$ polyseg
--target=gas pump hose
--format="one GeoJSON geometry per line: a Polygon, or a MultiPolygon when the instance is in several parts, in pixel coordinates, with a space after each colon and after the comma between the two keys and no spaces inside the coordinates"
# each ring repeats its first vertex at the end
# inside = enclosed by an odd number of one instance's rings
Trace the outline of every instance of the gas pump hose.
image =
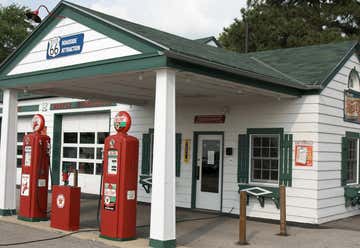
{"type": "MultiPolygon", "coordinates": [[[[42,239],[27,241],[13,243],[1,244],[0,242],[0,247],[11,246],[23,245],[27,244],[43,242],[48,241],[55,240],[67,237],[76,234],[80,233],[91,232],[100,231],[100,229],[84,229],[82,230],[81,230],[53,237],[42,239]]],[[[225,216],[231,213],[233,209],[233,208],[227,213],[217,214],[213,216],[209,217],[196,218],[182,219],[176,221],[176,223],[186,222],[193,221],[197,221],[213,219],[220,218],[218,217],[225,216]]],[[[150,223],[145,225],[139,225],[135,227],[137,228],[143,228],[150,227],[150,223]]]]}

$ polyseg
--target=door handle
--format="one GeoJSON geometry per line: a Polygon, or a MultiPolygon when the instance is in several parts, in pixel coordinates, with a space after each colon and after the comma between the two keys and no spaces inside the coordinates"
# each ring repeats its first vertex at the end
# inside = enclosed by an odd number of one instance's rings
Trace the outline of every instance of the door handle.
{"type": "Polygon", "coordinates": [[[196,180],[199,180],[199,176],[200,168],[199,166],[196,166],[196,180]]]}

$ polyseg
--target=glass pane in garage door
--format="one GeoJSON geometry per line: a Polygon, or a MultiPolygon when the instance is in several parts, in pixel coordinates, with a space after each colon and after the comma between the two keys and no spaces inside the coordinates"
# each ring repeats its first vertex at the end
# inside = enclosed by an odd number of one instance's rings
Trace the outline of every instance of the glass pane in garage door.
{"type": "Polygon", "coordinates": [[[92,163],[86,163],[82,162],[80,163],[79,164],[79,173],[84,174],[93,174],[94,172],[94,164],[92,163]]]}
{"type": "Polygon", "coordinates": [[[102,171],[103,148],[104,146],[103,144],[105,139],[109,134],[109,132],[64,132],[63,134],[62,157],[62,165],[67,167],[67,163],[72,163],[73,166],[74,162],[77,169],[78,168],[80,174],[91,174],[100,175],[102,171]]]}

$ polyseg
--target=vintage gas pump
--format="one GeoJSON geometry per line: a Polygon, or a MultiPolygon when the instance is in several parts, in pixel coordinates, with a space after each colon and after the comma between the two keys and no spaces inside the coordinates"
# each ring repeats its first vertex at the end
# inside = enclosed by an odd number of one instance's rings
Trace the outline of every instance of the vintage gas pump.
{"type": "Polygon", "coordinates": [[[19,210],[18,219],[29,221],[36,221],[47,220],[47,210],[48,188],[49,162],[50,144],[50,137],[41,133],[45,126],[45,121],[43,116],[39,114],[35,114],[32,120],[32,125],[33,133],[24,136],[23,143],[23,150],[22,169],[20,193],[20,208],[19,210]]]}
{"type": "Polygon", "coordinates": [[[128,240],[136,238],[136,214],[137,192],[138,162],[138,155],[139,143],[137,138],[127,135],[129,129],[131,124],[131,117],[127,112],[121,111],[115,116],[114,124],[117,134],[109,136],[105,139],[104,150],[103,179],[101,205],[101,210],[100,237],[115,240],[128,240]]]}

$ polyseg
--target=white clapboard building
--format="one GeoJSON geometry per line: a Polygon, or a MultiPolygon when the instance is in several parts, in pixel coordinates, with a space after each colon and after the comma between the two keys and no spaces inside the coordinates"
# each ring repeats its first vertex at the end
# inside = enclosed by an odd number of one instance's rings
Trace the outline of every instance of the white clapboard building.
{"type": "Polygon", "coordinates": [[[162,242],[171,245],[176,240],[173,208],[177,207],[205,209],[234,214],[239,214],[239,190],[246,190],[249,194],[248,216],[269,219],[279,219],[279,185],[285,184],[287,195],[287,220],[294,222],[316,224],[360,214],[359,172],[360,128],[360,79],[359,44],[354,41],[243,54],[227,51],[220,47],[214,38],[191,40],[113,17],[62,0],[54,11],[0,67],[0,87],[3,91],[0,166],[0,215],[13,214],[15,194],[11,187],[20,180],[21,144],[23,135],[31,131],[31,118],[36,112],[44,115],[48,134],[52,140],[52,159],[53,183],[61,184],[61,170],[70,167],[79,169],[79,182],[83,193],[98,194],[101,179],[103,142],[105,137],[114,132],[112,121],[118,111],[129,111],[133,121],[130,133],[140,140],[138,202],[152,202],[151,218],[164,219],[167,228],[151,227],[151,240],[153,247],[162,242]]]}

